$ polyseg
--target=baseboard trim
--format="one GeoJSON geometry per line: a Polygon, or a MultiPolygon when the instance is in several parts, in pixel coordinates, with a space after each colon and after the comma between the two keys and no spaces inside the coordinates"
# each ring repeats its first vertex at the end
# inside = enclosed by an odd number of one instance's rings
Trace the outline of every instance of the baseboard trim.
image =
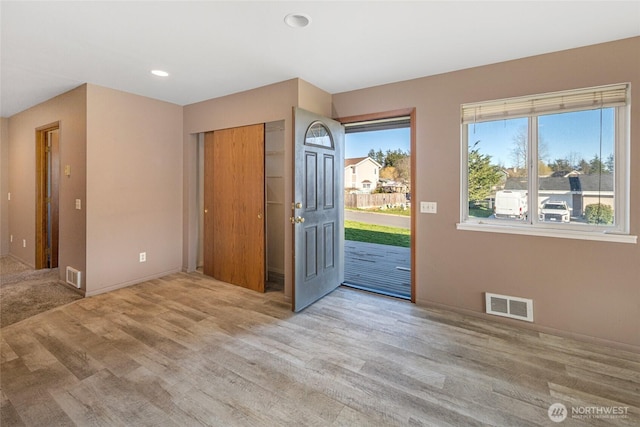
{"type": "Polygon", "coordinates": [[[172,274],[177,273],[182,271],[181,267],[148,276],[117,284],[98,289],[97,290],[85,291],[85,297],[90,297],[109,292],[119,289],[131,286],[151,280],[156,279],[172,274]]]}
{"type": "Polygon", "coordinates": [[[61,279],[59,279],[57,283],[63,286],[64,286],[68,289],[72,290],[82,296],[85,297],[87,296],[84,289],[78,288],[72,285],[61,279]]]}
{"type": "Polygon", "coordinates": [[[467,309],[452,306],[427,300],[416,300],[416,305],[427,308],[431,308],[441,310],[448,311],[488,321],[534,331],[545,334],[574,340],[590,344],[598,345],[638,354],[640,354],[640,346],[620,342],[606,339],[558,329],[533,323],[529,323],[507,318],[498,317],[467,309]]]}

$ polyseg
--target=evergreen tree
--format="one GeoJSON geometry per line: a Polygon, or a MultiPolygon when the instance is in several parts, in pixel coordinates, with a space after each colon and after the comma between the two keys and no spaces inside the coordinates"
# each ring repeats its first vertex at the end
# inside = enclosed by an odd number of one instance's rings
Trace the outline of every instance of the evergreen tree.
{"type": "Polygon", "coordinates": [[[591,164],[584,159],[581,159],[578,164],[578,170],[582,172],[584,174],[590,174],[591,172],[591,164]]]}
{"type": "Polygon", "coordinates": [[[490,155],[480,153],[479,146],[479,140],[470,148],[468,162],[468,197],[469,201],[480,201],[488,198],[491,194],[493,187],[499,183],[501,179],[500,167],[492,164],[490,155]]]}
{"type": "Polygon", "coordinates": [[[588,173],[591,174],[595,174],[604,173],[605,171],[605,166],[597,154],[596,154],[592,160],[589,163],[590,168],[588,173]]]}
{"type": "Polygon", "coordinates": [[[409,156],[409,154],[399,149],[394,150],[387,150],[384,161],[384,166],[390,166],[397,167],[399,162],[403,159],[409,156]]]}
{"type": "Polygon", "coordinates": [[[567,172],[571,171],[572,167],[568,160],[566,159],[556,159],[553,163],[549,164],[549,166],[553,172],[567,172]]]}
{"type": "Polygon", "coordinates": [[[607,158],[605,162],[605,167],[607,172],[609,173],[613,173],[615,168],[614,156],[612,152],[607,158]]]}
{"type": "Polygon", "coordinates": [[[384,167],[385,165],[385,155],[380,148],[377,152],[373,149],[371,149],[368,153],[368,157],[374,160],[382,166],[384,167]]]}

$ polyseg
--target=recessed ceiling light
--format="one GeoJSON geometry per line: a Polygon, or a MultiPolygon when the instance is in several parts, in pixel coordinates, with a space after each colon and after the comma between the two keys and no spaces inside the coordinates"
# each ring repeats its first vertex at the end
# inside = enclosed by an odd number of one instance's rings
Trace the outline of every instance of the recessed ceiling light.
{"type": "Polygon", "coordinates": [[[161,70],[152,70],[151,73],[156,76],[163,77],[168,77],[169,75],[169,73],[165,71],[161,70]]]}
{"type": "Polygon", "coordinates": [[[292,13],[285,16],[284,20],[287,25],[293,28],[303,28],[308,26],[311,22],[311,18],[309,15],[302,13],[292,13]]]}

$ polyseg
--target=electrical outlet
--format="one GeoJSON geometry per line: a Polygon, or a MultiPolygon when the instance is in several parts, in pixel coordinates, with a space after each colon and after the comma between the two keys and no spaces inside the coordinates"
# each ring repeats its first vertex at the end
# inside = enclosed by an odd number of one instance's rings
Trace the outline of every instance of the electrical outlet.
{"type": "Polygon", "coordinates": [[[23,248],[26,248],[27,244],[26,243],[26,239],[23,239],[23,248]]]}
{"type": "Polygon", "coordinates": [[[140,263],[145,262],[146,262],[146,252],[141,252],[139,255],[139,261],[140,263]]]}
{"type": "Polygon", "coordinates": [[[75,209],[80,210],[81,210],[81,199],[75,199],[75,209]]]}

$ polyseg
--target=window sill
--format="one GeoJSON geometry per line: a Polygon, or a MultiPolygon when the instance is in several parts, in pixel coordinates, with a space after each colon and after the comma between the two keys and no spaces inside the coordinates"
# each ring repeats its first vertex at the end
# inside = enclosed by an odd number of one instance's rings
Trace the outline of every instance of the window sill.
{"type": "Polygon", "coordinates": [[[460,230],[523,235],[558,238],[611,242],[620,243],[637,244],[637,236],[634,235],[620,234],[609,232],[591,232],[567,230],[557,230],[543,229],[528,227],[521,227],[498,225],[483,223],[457,223],[456,228],[460,230]]]}

